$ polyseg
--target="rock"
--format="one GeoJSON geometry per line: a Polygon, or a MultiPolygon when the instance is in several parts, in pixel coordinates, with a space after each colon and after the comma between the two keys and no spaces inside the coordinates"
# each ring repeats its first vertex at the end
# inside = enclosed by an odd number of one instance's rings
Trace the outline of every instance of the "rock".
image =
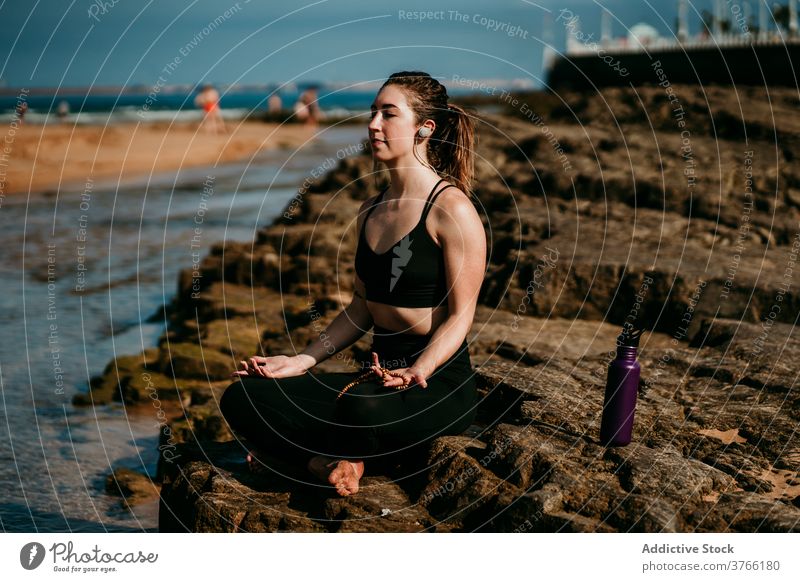
{"type": "MultiPolygon", "coordinates": [[[[793,451],[790,408],[774,407],[786,394],[762,392],[760,407],[744,415],[739,403],[752,409],[751,387],[739,384],[734,389],[745,391],[738,400],[732,388],[745,367],[725,346],[689,348],[663,334],[650,333],[640,359],[650,382],[638,403],[634,425],[634,440],[628,447],[604,448],[597,442],[605,378],[596,371],[607,357],[591,339],[607,324],[584,322],[582,332],[572,331],[570,355],[561,357],[558,336],[570,327],[566,320],[541,321],[527,316],[514,336],[492,332],[508,326],[508,314],[485,318],[482,310],[472,342],[479,354],[493,346],[508,347],[503,352],[511,361],[492,353],[475,369],[482,397],[476,436],[449,436],[436,439],[416,459],[427,471],[410,468],[363,478],[364,493],[344,498],[300,486],[301,476],[289,485],[275,478],[258,484],[240,465],[232,467],[202,458],[204,476],[220,469],[219,488],[228,479],[256,490],[285,496],[268,498],[270,503],[284,503],[329,531],[723,531],[722,521],[730,517],[733,531],[789,531],[795,527],[789,518],[767,517],[778,507],[792,515],[795,485],[781,472],[764,473],[780,450],[793,451]],[[545,326],[552,337],[526,350],[528,334],[545,326]],[[732,507],[749,491],[749,518],[734,518],[732,507]],[[404,474],[422,475],[411,483],[404,474]],[[723,380],[712,379],[711,369],[723,380]],[[758,526],[754,515],[764,519],[758,526]],[[585,356],[588,347],[595,355],[585,356]]],[[[231,526],[197,520],[186,508],[185,527],[195,532],[231,526]]],[[[181,506],[186,491],[178,480],[165,486],[166,499],[181,506]]],[[[242,524],[249,505],[229,515],[230,522],[242,524]]],[[[216,412],[203,406],[216,401],[216,396],[197,409],[210,420],[216,412]]],[[[215,508],[235,506],[211,496],[215,508]]],[[[301,466],[283,473],[303,474],[301,466]]],[[[197,443],[199,447],[218,446],[211,443],[197,443]]],[[[236,484],[236,499],[243,494],[236,484]]]]}
{"type": "Polygon", "coordinates": [[[180,474],[172,481],[166,495],[162,495],[159,530],[165,532],[191,531],[200,532],[230,532],[243,531],[250,532],[293,531],[312,532],[325,530],[302,513],[287,507],[288,495],[284,493],[262,493],[251,490],[232,479],[229,473],[202,462],[195,461],[187,464],[180,474]],[[181,518],[191,516],[191,529],[181,518]]]}
{"type": "MultiPolygon", "coordinates": [[[[800,183],[800,128],[792,119],[796,96],[780,88],[765,101],[756,88],[745,88],[751,107],[739,111],[729,89],[676,86],[682,104],[690,114],[692,157],[687,160],[671,106],[660,87],[603,88],[604,102],[581,93],[536,94],[540,125],[517,110],[483,117],[473,201],[489,235],[487,271],[468,338],[480,395],[477,419],[466,435],[440,437],[393,467],[369,469],[358,494],[344,499],[309,478],[304,469],[272,459],[269,475],[250,475],[216,404],[233,368],[246,353],[295,354],[317,338],[348,303],[352,292],[356,215],[362,202],[376,193],[369,155],[351,157],[304,189],[274,222],[260,229],[253,244],[223,241],[201,260],[201,290],[194,290],[190,271],[181,273],[178,296],[165,309],[170,325],[158,348],[145,356],[123,356],[93,383],[92,397],[140,402],[151,393],[140,376],[146,368],[163,402],[171,391],[185,407],[162,428],[159,473],[163,478],[161,525],[163,531],[394,531],[571,532],[796,531],[798,520],[796,363],[800,356],[795,323],[800,301],[789,285],[800,213],[795,186],[800,183]],[[642,370],[631,446],[605,449],[598,441],[608,362],[615,357],[615,340],[624,322],[645,328],[638,357],[642,370]],[[740,137],[745,120],[754,157],[752,209],[743,197],[745,166],[740,137]],[[783,111],[779,148],[775,148],[770,107],[783,111]]],[[[369,353],[370,335],[365,333],[354,345],[317,366],[319,371],[352,371],[369,353]]]]}
{"type": "Polygon", "coordinates": [[[717,501],[703,513],[699,512],[692,516],[697,524],[696,531],[716,531],[767,532],[771,533],[784,532],[800,532],[800,509],[789,504],[767,498],[756,493],[733,492],[721,495],[717,501]]]}
{"type": "Polygon", "coordinates": [[[114,401],[130,404],[142,403],[154,398],[166,400],[182,400],[185,396],[181,391],[181,382],[176,386],[176,381],[157,371],[159,348],[151,348],[138,355],[127,355],[118,357],[106,366],[102,375],[90,378],[89,394],[78,394],[72,399],[75,405],[93,405],[105,404],[114,401]]]}
{"type": "Polygon", "coordinates": [[[364,478],[359,484],[364,493],[347,498],[328,498],[324,506],[324,516],[340,526],[334,531],[341,532],[410,532],[451,531],[447,524],[441,524],[428,513],[422,505],[413,503],[406,492],[395,482],[384,476],[364,478]]]}
{"type": "Polygon", "coordinates": [[[431,445],[427,463],[430,468],[427,478],[427,484],[420,493],[419,503],[440,520],[454,527],[456,531],[478,528],[495,514],[499,500],[518,496],[521,492],[511,484],[505,483],[494,474],[484,469],[484,463],[479,459],[487,444],[468,437],[455,436],[437,438],[431,445]]]}
{"type": "Polygon", "coordinates": [[[203,379],[218,380],[229,378],[231,374],[237,367],[230,355],[226,355],[211,349],[204,349],[196,344],[186,342],[170,344],[160,351],[158,366],[161,372],[165,374],[173,374],[177,377],[196,379],[203,379]]]}
{"type": "Polygon", "coordinates": [[[171,436],[175,442],[180,443],[198,441],[225,441],[231,437],[231,432],[221,415],[216,401],[187,407],[184,412],[183,416],[175,418],[170,422],[171,436]]]}
{"type": "Polygon", "coordinates": [[[159,486],[155,484],[148,476],[127,468],[117,468],[108,475],[105,482],[105,489],[108,494],[122,496],[126,505],[131,506],[146,502],[158,496],[159,492],[159,486]]]}
{"type": "Polygon", "coordinates": [[[165,476],[165,485],[162,492],[159,531],[227,532],[242,531],[342,531],[447,531],[420,506],[413,503],[399,486],[384,477],[363,477],[360,494],[343,498],[324,493],[332,486],[316,482],[312,475],[272,457],[261,456],[268,468],[266,475],[253,475],[243,465],[244,451],[238,443],[231,442],[226,444],[180,445],[178,453],[181,465],[172,464],[165,476]],[[391,513],[382,516],[387,506],[391,513]],[[202,456],[206,461],[194,460],[202,456]]]}
{"type": "Polygon", "coordinates": [[[680,504],[660,497],[631,494],[622,499],[619,507],[612,515],[609,520],[611,525],[619,527],[621,531],[645,533],[671,533],[687,531],[686,524],[678,508],[680,504]]]}
{"type": "Polygon", "coordinates": [[[204,349],[210,349],[225,354],[229,354],[234,362],[250,357],[259,353],[260,340],[261,338],[259,332],[264,333],[257,325],[253,318],[243,317],[230,317],[226,319],[218,319],[202,323],[199,332],[199,343],[204,349]]]}
{"type": "Polygon", "coordinates": [[[170,400],[188,404],[190,396],[189,391],[199,383],[182,379],[178,380],[155,371],[143,369],[140,373],[131,376],[123,389],[123,401],[127,404],[143,403],[155,400],[170,400]]]}
{"type": "Polygon", "coordinates": [[[673,448],[654,449],[638,444],[633,444],[620,450],[611,449],[607,455],[618,467],[616,473],[624,490],[634,494],[646,494],[657,495],[659,499],[667,499],[677,503],[685,503],[708,494],[715,490],[724,490],[732,487],[734,483],[732,478],[718,470],[692,458],[686,458],[673,448]]]}

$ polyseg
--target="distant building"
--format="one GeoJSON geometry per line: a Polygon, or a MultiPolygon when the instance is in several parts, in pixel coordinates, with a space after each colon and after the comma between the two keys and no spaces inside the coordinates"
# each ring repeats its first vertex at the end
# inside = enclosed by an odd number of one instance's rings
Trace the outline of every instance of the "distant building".
{"type": "Polygon", "coordinates": [[[611,32],[611,19],[603,10],[601,24],[602,33],[599,43],[592,35],[581,32],[580,19],[570,13],[570,19],[560,19],[566,34],[566,50],[563,56],[545,58],[545,70],[548,86],[556,88],[590,89],[594,87],[639,85],[656,82],[652,67],[653,63],[660,63],[662,70],[671,83],[700,83],[796,86],[793,72],[800,61],[800,41],[796,0],[790,0],[786,6],[773,5],[773,13],[769,14],[764,2],[758,2],[758,25],[754,25],[749,2],[743,0],[734,4],[721,0],[714,0],[712,13],[703,13],[703,21],[695,34],[691,34],[688,18],[687,0],[678,0],[677,30],[668,36],[663,36],[651,24],[643,22],[633,25],[624,36],[614,38],[611,32]]]}
{"type": "Polygon", "coordinates": [[[628,46],[635,47],[637,46],[646,47],[652,44],[656,44],[660,37],[658,31],[652,26],[646,23],[637,23],[629,29],[627,40],[628,46]]]}

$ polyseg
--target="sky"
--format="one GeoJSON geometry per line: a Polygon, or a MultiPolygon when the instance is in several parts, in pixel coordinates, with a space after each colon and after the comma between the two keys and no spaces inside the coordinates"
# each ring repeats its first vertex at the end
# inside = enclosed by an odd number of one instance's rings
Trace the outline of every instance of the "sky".
{"type": "MultiPolygon", "coordinates": [[[[345,82],[378,81],[398,70],[424,70],[435,76],[459,76],[465,79],[525,79],[541,87],[543,43],[552,44],[559,52],[564,50],[566,29],[558,19],[564,9],[580,17],[581,31],[599,38],[602,6],[612,14],[614,36],[626,35],[628,26],[644,21],[671,37],[677,12],[676,0],[497,0],[490,3],[485,0],[311,0],[0,0],[0,86],[7,88],[155,84],[161,76],[164,84],[224,83],[345,82]],[[434,17],[420,22],[414,12],[432,11],[434,17]]],[[[690,32],[698,32],[700,11],[711,7],[711,0],[690,1],[690,32]]]]}

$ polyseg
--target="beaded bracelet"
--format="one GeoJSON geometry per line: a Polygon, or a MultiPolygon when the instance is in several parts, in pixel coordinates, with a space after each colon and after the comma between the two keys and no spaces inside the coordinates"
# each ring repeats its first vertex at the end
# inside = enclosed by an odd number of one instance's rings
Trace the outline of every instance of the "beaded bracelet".
{"type": "MultiPolygon", "coordinates": [[[[385,380],[389,376],[402,377],[402,373],[392,371],[386,368],[380,367],[380,374],[373,368],[358,377],[343,388],[337,396],[337,401],[347,390],[356,385],[365,382],[375,377],[379,377],[385,380]]],[[[394,386],[395,389],[402,390],[408,388],[410,384],[404,384],[400,386],[394,386]]]]}

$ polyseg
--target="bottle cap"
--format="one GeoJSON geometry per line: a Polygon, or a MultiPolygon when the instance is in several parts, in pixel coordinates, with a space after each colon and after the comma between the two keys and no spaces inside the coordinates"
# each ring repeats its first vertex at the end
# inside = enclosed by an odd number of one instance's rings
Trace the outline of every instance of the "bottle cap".
{"type": "Polygon", "coordinates": [[[629,328],[625,327],[616,340],[619,346],[632,347],[638,347],[642,330],[637,328],[629,328]]]}

